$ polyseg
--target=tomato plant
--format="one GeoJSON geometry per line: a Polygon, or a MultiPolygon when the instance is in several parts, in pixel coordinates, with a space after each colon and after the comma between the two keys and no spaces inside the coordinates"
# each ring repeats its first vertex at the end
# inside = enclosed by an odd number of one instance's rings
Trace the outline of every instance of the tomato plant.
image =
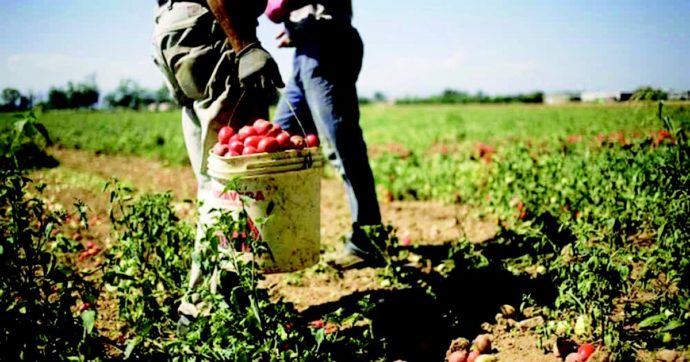
{"type": "Polygon", "coordinates": [[[69,213],[63,207],[50,203],[43,194],[46,185],[32,182],[18,166],[17,154],[1,154],[0,180],[0,309],[0,347],[4,360],[95,359],[102,353],[94,326],[98,312],[95,307],[99,294],[99,289],[89,277],[89,273],[64,262],[75,256],[81,248],[80,243],[67,237],[61,230],[68,218],[79,219],[78,227],[88,227],[83,204],[79,202],[75,203],[75,212],[69,213]]]}

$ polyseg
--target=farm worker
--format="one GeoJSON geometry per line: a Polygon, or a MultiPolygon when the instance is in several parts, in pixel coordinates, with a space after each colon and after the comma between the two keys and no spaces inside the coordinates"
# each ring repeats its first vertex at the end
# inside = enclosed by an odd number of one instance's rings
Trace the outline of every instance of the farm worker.
{"type": "MultiPolygon", "coordinates": [[[[256,36],[257,18],[265,9],[267,0],[158,0],[154,33],[154,60],[164,75],[169,88],[182,108],[182,122],[184,137],[190,161],[198,183],[198,199],[202,202],[210,196],[210,178],[207,173],[206,156],[216,141],[218,131],[221,127],[237,120],[248,122],[260,118],[267,118],[269,101],[276,89],[284,86],[277,65],[269,53],[263,49],[256,36]]],[[[180,326],[182,327],[199,314],[193,290],[202,280],[198,258],[194,258],[189,284],[190,296],[180,306],[180,326]]],[[[203,232],[199,222],[195,250],[200,251],[200,242],[203,232]]],[[[212,280],[216,281],[218,276],[214,275],[212,280]]]]}
{"type": "Polygon", "coordinates": [[[344,267],[363,262],[374,264],[380,262],[380,254],[362,230],[361,226],[374,226],[382,224],[372,171],[369,164],[366,146],[359,123],[360,116],[356,83],[361,69],[363,56],[363,44],[358,32],[351,24],[352,12],[351,0],[269,0],[265,14],[275,23],[283,23],[286,29],[278,35],[279,47],[294,47],[293,74],[286,87],[277,109],[274,122],[292,133],[301,133],[300,121],[308,133],[318,132],[325,154],[343,179],[351,211],[353,230],[348,236],[344,249],[333,261],[335,265],[344,267]]]}

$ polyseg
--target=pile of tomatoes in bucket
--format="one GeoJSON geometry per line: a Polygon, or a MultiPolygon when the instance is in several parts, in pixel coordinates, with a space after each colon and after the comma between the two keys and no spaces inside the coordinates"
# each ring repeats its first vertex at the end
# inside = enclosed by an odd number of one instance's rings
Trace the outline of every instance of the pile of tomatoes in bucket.
{"type": "Polygon", "coordinates": [[[212,153],[221,157],[231,157],[243,155],[249,155],[261,153],[271,153],[289,150],[299,150],[308,147],[319,147],[319,140],[317,136],[313,134],[308,134],[304,137],[300,135],[294,135],[282,129],[281,127],[263,119],[258,119],[251,125],[247,125],[237,130],[229,126],[225,126],[220,129],[218,135],[218,141],[212,149],[212,153]]]}

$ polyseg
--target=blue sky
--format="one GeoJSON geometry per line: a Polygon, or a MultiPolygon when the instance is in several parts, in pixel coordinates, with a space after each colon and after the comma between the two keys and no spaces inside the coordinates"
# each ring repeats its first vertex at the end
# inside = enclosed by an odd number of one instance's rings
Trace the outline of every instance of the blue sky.
{"type": "MultiPolygon", "coordinates": [[[[361,95],[369,95],[378,90],[392,96],[427,95],[449,88],[500,94],[533,91],[633,89],[638,86],[649,85],[670,89],[690,89],[690,27],[687,21],[690,14],[690,0],[639,1],[635,0],[523,0],[519,1],[409,0],[353,0],[356,24],[365,42],[364,68],[358,83],[361,95]]],[[[162,79],[150,58],[154,0],[0,0],[0,88],[11,86],[26,91],[43,92],[53,85],[63,85],[70,80],[79,81],[94,73],[101,89],[106,92],[113,89],[122,78],[133,78],[144,86],[154,88],[162,85],[162,79]]],[[[276,50],[273,37],[281,28],[262,17],[259,34],[267,49],[275,55],[284,76],[291,74],[291,50],[276,50]]]]}

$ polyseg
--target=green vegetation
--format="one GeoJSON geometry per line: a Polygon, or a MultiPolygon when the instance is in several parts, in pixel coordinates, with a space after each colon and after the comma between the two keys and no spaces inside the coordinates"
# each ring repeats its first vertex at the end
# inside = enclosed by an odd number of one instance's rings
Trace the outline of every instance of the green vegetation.
{"type": "MultiPolygon", "coordinates": [[[[680,129],[680,123],[664,117],[656,123],[661,129],[652,137],[625,139],[617,135],[593,145],[591,141],[579,140],[555,144],[553,148],[531,147],[526,144],[516,144],[499,151],[504,156],[488,173],[485,186],[479,186],[481,195],[487,195],[482,202],[493,214],[498,215],[502,226],[496,242],[506,250],[519,249],[516,256],[499,260],[506,265],[543,266],[548,280],[556,287],[557,295],[546,317],[554,321],[565,321],[579,339],[600,341],[625,359],[633,358],[636,347],[684,346],[690,336],[690,237],[687,221],[690,217],[690,177],[686,171],[690,165],[690,146],[687,141],[687,125],[680,129]]],[[[565,334],[554,324],[542,330],[546,335],[565,334]]]]}
{"type": "Polygon", "coordinates": [[[3,352],[3,359],[19,361],[68,360],[90,360],[102,354],[102,346],[96,342],[98,336],[94,328],[97,313],[88,306],[95,305],[101,287],[88,279],[89,275],[65,261],[80,249],[80,245],[58,231],[71,217],[76,223],[80,221],[86,206],[76,203],[74,212],[70,214],[64,209],[48,203],[41,194],[45,185],[34,185],[17,170],[15,162],[3,162],[0,171],[0,254],[0,346],[3,352]]]}
{"type": "MultiPolygon", "coordinates": [[[[688,137],[690,110],[682,104],[661,108],[643,104],[632,106],[585,106],[555,107],[517,106],[485,107],[428,106],[364,107],[362,122],[382,196],[393,199],[438,200],[469,205],[479,213],[496,217],[498,233],[493,239],[477,246],[462,238],[449,247],[447,256],[427,255],[422,245],[403,248],[391,228],[369,231],[371,239],[385,240],[386,267],[380,269],[381,284],[401,293],[402,299],[419,292],[431,301],[415,310],[415,314],[435,312],[442,316],[419,338],[437,351],[456,336],[470,337],[505,304],[517,305],[522,316],[538,316],[545,320],[537,328],[546,351],[555,337],[594,343],[612,353],[614,360],[633,360],[639,350],[687,349],[690,338],[690,228],[690,148],[688,137]],[[427,267],[409,267],[410,260],[427,267]]],[[[200,295],[215,313],[198,319],[184,338],[174,336],[175,306],[184,293],[184,281],[191,259],[187,256],[194,228],[175,217],[169,195],[130,195],[126,188],[111,187],[113,244],[89,281],[66,266],[77,250],[44,219],[57,225],[82,213],[45,215],[40,197],[26,197],[28,183],[15,171],[8,171],[0,206],[4,236],[0,245],[3,291],[9,290],[15,302],[2,304],[12,312],[4,326],[22,322],[35,324],[47,317],[49,327],[26,337],[32,346],[47,348],[58,355],[92,357],[100,350],[84,348],[94,335],[96,312],[79,306],[108,291],[122,327],[109,343],[122,354],[138,359],[261,360],[337,360],[340,355],[366,360],[389,360],[415,353],[394,349],[412,345],[407,339],[397,340],[375,322],[396,302],[360,294],[314,327],[287,303],[272,301],[260,287],[254,263],[238,263],[232,247],[228,253],[218,252],[218,243],[244,244],[261,254],[266,245],[249,237],[247,219],[225,217],[221,227],[208,232],[199,259],[208,273],[224,260],[234,262],[238,279],[219,293],[210,293],[210,280],[205,280],[200,295]],[[45,295],[45,285],[59,285],[67,275],[73,279],[69,296],[59,289],[27,304],[27,295],[45,295]],[[49,342],[56,323],[70,326],[60,344],[49,342]],[[37,279],[5,278],[12,275],[27,275],[20,267],[39,270],[37,279]],[[27,260],[37,249],[43,257],[27,260]]],[[[64,146],[109,153],[136,155],[184,164],[186,158],[177,113],[50,112],[41,118],[54,142],[64,146]]],[[[38,131],[30,131],[23,144],[42,142],[38,131]]],[[[14,342],[3,332],[2,347],[14,342]]],[[[5,162],[2,167],[12,169],[17,163],[5,162]]],[[[430,360],[442,359],[429,351],[430,360]]],[[[5,117],[3,127],[14,125],[5,117]]]]}
{"type": "Polygon", "coordinates": [[[520,103],[526,103],[539,104],[543,102],[544,95],[543,92],[538,91],[526,94],[506,95],[490,96],[480,91],[474,94],[465,91],[461,91],[450,89],[446,89],[440,94],[424,98],[414,97],[404,98],[396,101],[397,104],[481,104],[520,103]]]}
{"type": "MultiPolygon", "coordinates": [[[[629,106],[611,106],[583,105],[560,107],[552,107],[517,105],[509,106],[391,106],[372,105],[362,107],[362,125],[367,143],[372,147],[396,143],[416,152],[423,152],[434,145],[500,141],[511,142],[514,138],[543,140],[575,134],[590,136],[622,130],[636,130],[641,132],[652,129],[656,118],[655,105],[641,104],[629,106]]],[[[187,162],[186,150],[182,136],[179,110],[161,113],[126,111],[103,112],[87,111],[59,111],[47,112],[40,116],[55,143],[67,147],[111,154],[122,154],[138,156],[182,164],[187,162]]],[[[668,106],[667,111],[672,117],[681,119],[690,112],[688,105],[668,106]]],[[[0,114],[0,130],[13,122],[12,113],[0,114]]]]}

